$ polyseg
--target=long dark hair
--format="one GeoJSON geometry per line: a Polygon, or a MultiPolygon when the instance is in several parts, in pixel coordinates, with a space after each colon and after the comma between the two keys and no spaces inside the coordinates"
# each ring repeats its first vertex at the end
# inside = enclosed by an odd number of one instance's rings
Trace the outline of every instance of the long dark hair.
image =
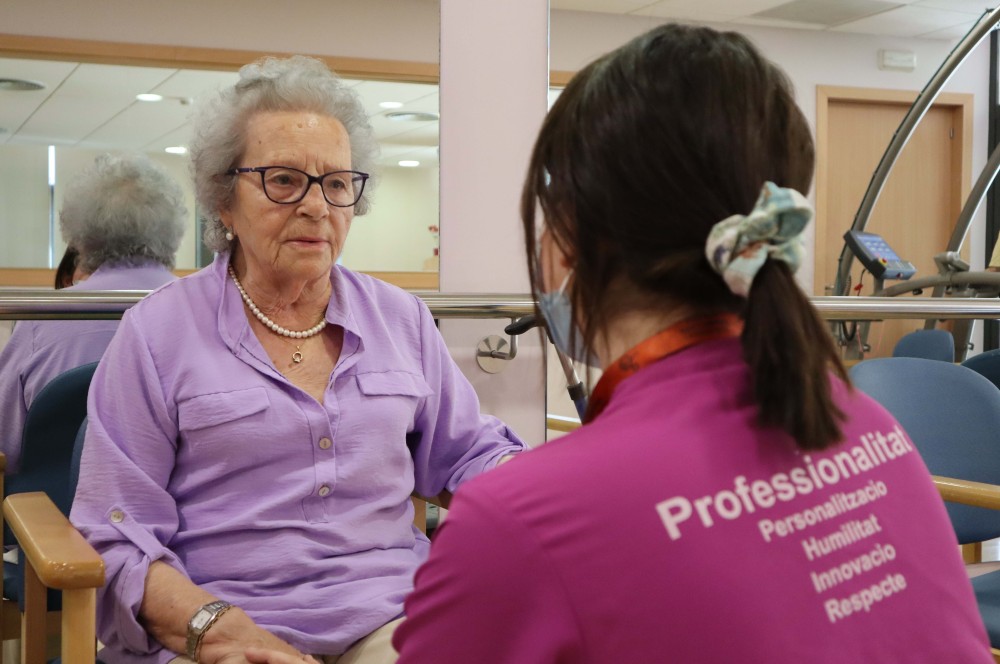
{"type": "Polygon", "coordinates": [[[79,254],[77,250],[71,246],[67,246],[64,255],[56,269],[54,280],[54,288],[58,290],[73,285],[73,279],[79,260],[79,254]]]}
{"type": "Polygon", "coordinates": [[[746,300],[733,294],[705,258],[705,243],[712,225],[732,215],[751,212],[765,180],[807,193],[814,169],[814,149],[806,120],[796,105],[787,77],[742,35],[699,27],[664,24],[588,65],[571,80],[546,118],[533,151],[521,202],[531,282],[537,284],[535,207],[540,205],[548,229],[575,269],[568,291],[582,331],[582,343],[590,349],[612,319],[626,311],[663,309],[681,303],[702,312],[736,311],[744,317],[743,352],[752,372],[760,425],[784,428],[802,449],[820,450],[840,441],[843,416],[831,397],[830,370],[846,382],[847,377],[828,332],[784,263],[768,260],[758,274],[746,300]]]}

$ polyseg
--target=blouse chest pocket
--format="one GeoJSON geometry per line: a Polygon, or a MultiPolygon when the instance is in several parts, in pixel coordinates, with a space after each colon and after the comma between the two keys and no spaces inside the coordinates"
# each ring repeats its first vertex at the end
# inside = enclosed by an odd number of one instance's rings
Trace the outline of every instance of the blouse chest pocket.
{"type": "Polygon", "coordinates": [[[411,427],[416,410],[423,399],[432,395],[433,391],[422,376],[402,371],[383,371],[381,372],[359,373],[356,378],[359,389],[367,402],[377,408],[376,417],[394,423],[405,423],[404,433],[411,427]]]}
{"type": "Polygon", "coordinates": [[[266,389],[261,387],[195,396],[178,403],[178,425],[183,437],[194,446],[216,442],[230,442],[242,436],[253,437],[255,430],[260,430],[270,402],[266,389]]]}

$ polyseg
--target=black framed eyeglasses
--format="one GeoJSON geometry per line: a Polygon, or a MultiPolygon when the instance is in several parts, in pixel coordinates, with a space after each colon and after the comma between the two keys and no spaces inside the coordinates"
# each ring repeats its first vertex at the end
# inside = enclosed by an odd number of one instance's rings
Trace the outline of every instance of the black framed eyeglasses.
{"type": "Polygon", "coordinates": [[[318,183],[326,201],[337,207],[350,207],[356,204],[361,197],[370,174],[357,171],[344,170],[329,172],[318,176],[314,176],[298,169],[284,166],[236,167],[225,174],[236,175],[246,173],[260,173],[263,190],[268,199],[278,204],[293,204],[303,200],[312,184],[318,183]]]}

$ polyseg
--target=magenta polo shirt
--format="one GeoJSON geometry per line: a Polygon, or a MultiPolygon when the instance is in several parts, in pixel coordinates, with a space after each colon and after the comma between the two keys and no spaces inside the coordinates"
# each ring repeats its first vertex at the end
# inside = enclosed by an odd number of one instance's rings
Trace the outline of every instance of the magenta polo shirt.
{"type": "MultiPolygon", "coordinates": [[[[8,473],[16,473],[19,467],[21,435],[28,409],[38,393],[52,379],[70,369],[99,360],[110,342],[119,324],[118,320],[58,320],[40,321],[24,320],[17,322],[9,341],[0,352],[0,449],[6,456],[8,473]]],[[[153,290],[177,278],[166,267],[158,263],[146,262],[137,265],[103,265],[86,280],[65,290],[72,292],[100,290],[153,290]]]]}
{"type": "Polygon", "coordinates": [[[476,393],[451,359],[429,311],[417,297],[384,283],[337,266],[331,272],[333,292],[325,320],[344,329],[343,348],[321,404],[278,372],[249,326],[240,295],[226,273],[228,256],[222,255],[208,268],[164,287],[129,310],[96,373],[90,394],[88,427],[79,486],[70,518],[105,559],[107,582],[98,597],[98,629],[104,662],[166,662],[175,656],[149,637],[136,619],[150,562],[162,560],[208,591],[242,608],[259,624],[304,652],[339,655],[358,639],[400,615],[416,568],[426,555],[429,541],[413,525],[412,491],[433,497],[492,467],[504,455],[522,451],[523,443],[497,419],[480,414],[476,393]]]}
{"type": "Polygon", "coordinates": [[[756,427],[748,370],[737,339],[704,343],[659,361],[621,382],[604,413],[589,425],[518,458],[460,489],[406,603],[407,619],[394,634],[401,664],[625,664],[762,662],[767,664],[992,662],[985,633],[946,512],[917,451],[892,417],[871,399],[836,382],[836,400],[847,416],[845,443],[822,453],[800,453],[784,432],[756,427]]]}

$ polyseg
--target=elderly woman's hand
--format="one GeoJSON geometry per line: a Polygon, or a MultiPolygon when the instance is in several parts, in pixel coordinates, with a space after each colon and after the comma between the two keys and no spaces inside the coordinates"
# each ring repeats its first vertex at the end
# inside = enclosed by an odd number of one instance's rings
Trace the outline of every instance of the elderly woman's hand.
{"type": "MultiPolygon", "coordinates": [[[[303,664],[303,662],[310,664],[321,664],[316,659],[308,655],[294,656],[286,653],[268,649],[258,648],[248,648],[245,652],[246,661],[252,664],[303,664]]],[[[224,664],[231,664],[227,662],[224,664]]]]}

